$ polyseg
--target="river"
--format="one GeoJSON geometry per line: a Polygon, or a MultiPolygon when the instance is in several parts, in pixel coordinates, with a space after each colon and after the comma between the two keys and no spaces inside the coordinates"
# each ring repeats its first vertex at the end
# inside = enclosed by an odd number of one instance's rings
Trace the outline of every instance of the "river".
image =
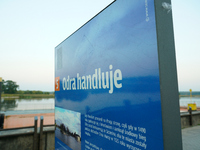
{"type": "Polygon", "coordinates": [[[181,97],[179,101],[180,102],[180,106],[187,106],[188,103],[196,103],[196,106],[199,107],[200,107],[200,97],[190,97],[192,98],[188,97],[181,97]]]}
{"type": "Polygon", "coordinates": [[[45,98],[37,99],[39,98],[35,99],[36,98],[32,99],[26,99],[10,98],[1,98],[0,106],[0,110],[3,111],[21,110],[39,110],[50,109],[54,109],[55,107],[55,103],[54,98],[45,98]]]}
{"type": "MultiPolygon", "coordinates": [[[[54,109],[55,107],[55,102],[54,98],[50,98],[32,99],[27,99],[9,98],[2,98],[0,104],[0,109],[1,111],[24,110],[37,110],[54,109]]],[[[200,97],[195,97],[189,98],[191,97],[181,97],[179,101],[181,107],[182,106],[187,106],[188,103],[196,103],[197,107],[200,107],[200,97]]]]}

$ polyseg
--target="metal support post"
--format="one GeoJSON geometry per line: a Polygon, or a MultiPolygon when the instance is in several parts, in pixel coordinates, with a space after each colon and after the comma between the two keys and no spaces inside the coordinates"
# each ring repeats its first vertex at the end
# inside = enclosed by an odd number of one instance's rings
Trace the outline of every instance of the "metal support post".
{"type": "Polygon", "coordinates": [[[3,129],[4,123],[4,114],[2,113],[0,113],[0,129],[3,129]]]}
{"type": "Polygon", "coordinates": [[[189,114],[190,126],[192,126],[192,110],[190,106],[189,108],[189,114]]]}
{"type": "Polygon", "coordinates": [[[42,146],[43,142],[43,116],[41,116],[40,119],[40,145],[39,150],[42,150],[43,144],[42,146]]]}
{"type": "Polygon", "coordinates": [[[37,142],[38,144],[38,140],[37,136],[38,138],[37,133],[37,126],[38,118],[36,115],[34,118],[34,137],[33,146],[33,150],[37,150],[38,148],[37,144],[38,146],[37,142]]]}

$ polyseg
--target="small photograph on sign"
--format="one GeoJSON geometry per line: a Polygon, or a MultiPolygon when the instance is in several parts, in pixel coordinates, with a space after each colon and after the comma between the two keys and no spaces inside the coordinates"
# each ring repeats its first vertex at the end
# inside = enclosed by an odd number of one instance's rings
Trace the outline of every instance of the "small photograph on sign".
{"type": "Polygon", "coordinates": [[[77,112],[72,111],[65,109],[57,107],[55,107],[55,114],[56,125],[55,136],[69,147],[72,149],[79,150],[81,150],[81,114],[77,112]]]}

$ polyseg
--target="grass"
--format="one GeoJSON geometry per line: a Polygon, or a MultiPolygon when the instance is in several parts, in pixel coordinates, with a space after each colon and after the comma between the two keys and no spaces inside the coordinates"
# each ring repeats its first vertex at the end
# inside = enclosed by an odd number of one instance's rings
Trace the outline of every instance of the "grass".
{"type": "Polygon", "coordinates": [[[35,98],[54,98],[54,94],[3,94],[0,96],[8,98],[24,98],[28,99],[35,98]]]}

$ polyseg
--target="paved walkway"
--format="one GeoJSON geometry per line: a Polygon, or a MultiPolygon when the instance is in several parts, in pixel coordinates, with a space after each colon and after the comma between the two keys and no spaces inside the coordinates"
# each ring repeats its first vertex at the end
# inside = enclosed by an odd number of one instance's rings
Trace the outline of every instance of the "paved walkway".
{"type": "Polygon", "coordinates": [[[40,125],[40,117],[42,116],[44,117],[44,121],[43,124],[46,125],[51,125],[55,124],[55,114],[53,109],[48,109],[44,110],[32,110],[18,111],[20,110],[14,111],[0,111],[0,115],[2,112],[5,116],[4,117],[4,124],[3,128],[5,129],[14,128],[26,127],[30,126],[34,126],[34,117],[37,116],[38,118],[38,128],[40,125]]]}
{"type": "Polygon", "coordinates": [[[43,116],[44,122],[43,120],[43,125],[53,125],[55,124],[54,119],[55,121],[55,114],[53,113],[39,113],[37,114],[23,114],[13,115],[9,115],[4,117],[4,123],[3,127],[4,129],[17,128],[23,127],[34,126],[34,117],[37,116],[38,118],[38,126],[40,126],[40,117],[43,116]]]}
{"type": "Polygon", "coordinates": [[[195,127],[191,127],[183,129],[182,130],[182,136],[183,150],[200,150],[200,126],[193,126],[195,127]]]}

